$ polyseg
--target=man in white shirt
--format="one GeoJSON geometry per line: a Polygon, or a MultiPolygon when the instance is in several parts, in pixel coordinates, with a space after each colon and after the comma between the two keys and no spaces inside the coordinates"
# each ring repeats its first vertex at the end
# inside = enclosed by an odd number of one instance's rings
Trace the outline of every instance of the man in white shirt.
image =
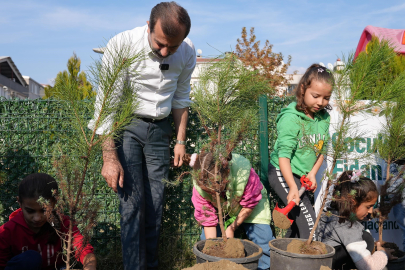
{"type": "MultiPolygon", "coordinates": [[[[187,37],[191,26],[191,22],[186,10],[174,2],[162,2],[153,8],[147,25],[123,32],[112,38],[107,45],[107,50],[115,44],[121,44],[125,39],[131,41],[136,51],[145,51],[145,59],[131,67],[138,71],[140,75],[135,78],[130,78],[141,86],[136,93],[141,106],[133,113],[140,119],[134,119],[130,125],[125,128],[122,140],[115,142],[111,139],[103,145],[103,162],[102,175],[110,187],[119,194],[120,202],[122,250],[125,270],[142,269],[157,269],[157,249],[164,197],[164,186],[163,179],[168,179],[169,166],[170,160],[169,144],[172,137],[172,129],[167,117],[172,111],[177,141],[174,150],[174,166],[181,166],[183,157],[185,153],[186,129],[188,114],[190,86],[190,79],[196,63],[196,56],[193,44],[187,37]]],[[[103,134],[111,123],[107,123],[97,130],[97,134],[103,134]]],[[[119,96],[119,89],[115,90],[119,96]]]]}

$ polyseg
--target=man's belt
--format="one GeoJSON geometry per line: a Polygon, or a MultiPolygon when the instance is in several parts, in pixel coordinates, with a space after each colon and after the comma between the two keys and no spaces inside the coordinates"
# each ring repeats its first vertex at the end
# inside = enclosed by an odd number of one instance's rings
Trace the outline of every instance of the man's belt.
{"type": "Polygon", "coordinates": [[[139,118],[139,119],[145,122],[152,123],[156,123],[166,121],[168,117],[167,117],[160,119],[146,118],[143,117],[139,118]]]}

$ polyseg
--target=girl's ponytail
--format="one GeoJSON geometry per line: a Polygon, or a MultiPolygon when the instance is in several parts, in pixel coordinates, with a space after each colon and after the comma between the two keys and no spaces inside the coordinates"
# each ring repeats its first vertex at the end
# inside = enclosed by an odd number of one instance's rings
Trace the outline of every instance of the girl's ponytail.
{"type": "Polygon", "coordinates": [[[357,208],[361,203],[370,201],[378,195],[378,191],[376,186],[374,182],[370,179],[366,177],[359,175],[359,173],[354,171],[344,171],[338,179],[335,185],[333,193],[333,198],[330,207],[333,210],[337,210],[339,213],[339,224],[349,219],[351,214],[355,212],[357,208]]]}

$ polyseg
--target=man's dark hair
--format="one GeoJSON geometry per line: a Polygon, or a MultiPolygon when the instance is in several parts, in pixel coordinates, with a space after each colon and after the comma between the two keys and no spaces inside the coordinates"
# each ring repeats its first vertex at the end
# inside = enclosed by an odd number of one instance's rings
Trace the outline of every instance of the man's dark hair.
{"type": "Polygon", "coordinates": [[[166,36],[171,37],[177,37],[182,30],[184,25],[185,29],[185,34],[184,38],[186,38],[190,31],[191,25],[191,21],[189,16],[186,10],[175,2],[173,1],[171,2],[162,2],[158,4],[152,8],[150,16],[149,23],[150,32],[153,33],[156,22],[160,19],[161,24],[163,32],[166,36]]]}

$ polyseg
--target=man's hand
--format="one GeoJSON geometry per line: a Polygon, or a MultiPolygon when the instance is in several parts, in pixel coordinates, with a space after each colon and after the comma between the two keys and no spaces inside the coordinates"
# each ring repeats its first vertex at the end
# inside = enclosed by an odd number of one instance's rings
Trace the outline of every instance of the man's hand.
{"type": "Polygon", "coordinates": [[[225,232],[227,238],[234,238],[234,233],[236,228],[233,223],[232,224],[228,226],[225,232]]]}
{"type": "Polygon", "coordinates": [[[109,187],[113,189],[116,194],[117,192],[117,181],[121,188],[123,188],[124,178],[124,171],[118,159],[106,159],[103,164],[103,165],[101,173],[102,175],[105,179],[109,187]]]}
{"type": "Polygon", "coordinates": [[[174,159],[173,163],[174,167],[178,167],[182,166],[183,162],[183,159],[186,153],[186,145],[176,144],[174,148],[174,159]]]}
{"type": "Polygon", "coordinates": [[[105,179],[109,187],[111,187],[117,194],[117,181],[122,189],[123,188],[124,178],[124,171],[120,162],[118,156],[117,152],[115,148],[115,144],[112,138],[108,138],[103,144],[103,165],[101,173],[105,179]]]}
{"type": "Polygon", "coordinates": [[[311,182],[312,183],[311,187],[313,194],[316,190],[317,186],[316,176],[314,174],[310,173],[309,172],[307,176],[306,176],[311,182]]]}
{"type": "Polygon", "coordinates": [[[300,199],[298,189],[296,185],[294,187],[290,187],[289,194],[288,192],[287,199],[287,204],[291,202],[293,200],[295,200],[296,205],[298,206],[300,201],[300,199]]]}

